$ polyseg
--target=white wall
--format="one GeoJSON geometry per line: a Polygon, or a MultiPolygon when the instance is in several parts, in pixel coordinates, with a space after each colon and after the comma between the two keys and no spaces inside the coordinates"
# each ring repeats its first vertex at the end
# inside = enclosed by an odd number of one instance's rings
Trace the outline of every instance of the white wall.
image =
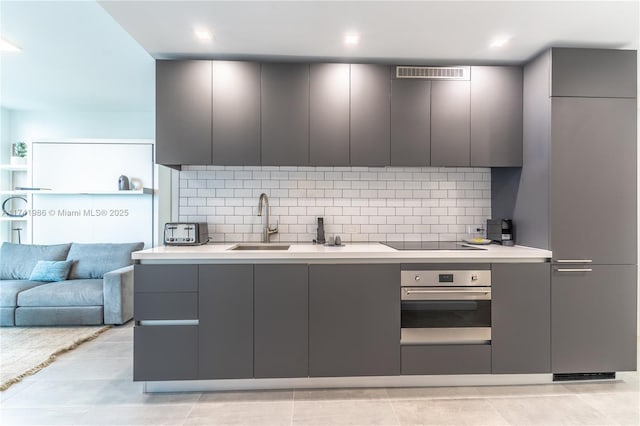
{"type": "Polygon", "coordinates": [[[11,139],[15,141],[21,140],[28,141],[39,139],[68,139],[91,138],[118,139],[155,139],[155,112],[88,112],[66,111],[58,112],[42,111],[12,111],[11,120],[11,139]]]}
{"type": "MultiPolygon", "coordinates": [[[[0,164],[7,163],[10,161],[11,132],[11,111],[5,108],[0,108],[0,164]]],[[[10,226],[6,223],[0,223],[0,241],[8,241],[10,236],[10,226]]],[[[9,172],[0,172],[0,190],[9,190],[8,186],[9,172]]]]}
{"type": "Polygon", "coordinates": [[[11,141],[11,111],[7,109],[2,107],[0,111],[0,163],[8,163],[9,161],[11,141]]]}

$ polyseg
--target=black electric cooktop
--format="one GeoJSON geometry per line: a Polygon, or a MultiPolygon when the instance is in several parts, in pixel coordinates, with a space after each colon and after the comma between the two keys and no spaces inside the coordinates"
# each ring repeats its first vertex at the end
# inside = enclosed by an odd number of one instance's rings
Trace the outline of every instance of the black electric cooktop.
{"type": "Polygon", "coordinates": [[[454,241],[412,241],[408,242],[383,242],[381,243],[397,250],[483,250],[483,248],[468,245],[462,242],[454,241]]]}

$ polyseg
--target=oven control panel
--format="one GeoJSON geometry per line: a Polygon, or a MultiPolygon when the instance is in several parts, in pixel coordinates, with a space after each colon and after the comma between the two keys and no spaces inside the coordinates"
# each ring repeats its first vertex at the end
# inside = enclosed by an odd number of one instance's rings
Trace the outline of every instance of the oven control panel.
{"type": "Polygon", "coordinates": [[[413,287],[420,286],[491,286],[491,270],[477,270],[439,271],[431,270],[429,271],[401,271],[401,286],[409,286],[413,287]]]}

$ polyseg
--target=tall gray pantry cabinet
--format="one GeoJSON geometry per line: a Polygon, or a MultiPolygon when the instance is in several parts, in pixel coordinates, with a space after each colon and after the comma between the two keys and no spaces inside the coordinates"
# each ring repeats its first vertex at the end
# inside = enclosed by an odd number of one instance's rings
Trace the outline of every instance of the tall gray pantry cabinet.
{"type": "Polygon", "coordinates": [[[636,370],[637,255],[636,164],[637,141],[636,70],[636,51],[555,48],[543,53],[524,68],[524,161],[521,173],[511,174],[493,170],[493,199],[501,197],[496,189],[516,186],[518,191],[512,191],[512,215],[517,226],[516,237],[519,244],[551,249],[553,253],[551,277],[551,372],[573,374],[636,370]]]}

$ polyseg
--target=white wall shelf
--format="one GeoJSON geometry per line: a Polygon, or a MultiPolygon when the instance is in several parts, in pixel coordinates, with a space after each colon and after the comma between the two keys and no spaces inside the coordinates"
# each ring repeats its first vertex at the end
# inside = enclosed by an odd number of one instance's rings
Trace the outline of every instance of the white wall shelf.
{"type": "Polygon", "coordinates": [[[128,190],[106,191],[96,191],[92,190],[86,191],[68,191],[46,190],[38,190],[24,191],[21,193],[29,193],[33,195],[45,196],[66,195],[107,195],[130,196],[142,195],[149,194],[153,194],[154,190],[151,188],[145,188],[138,190],[128,190]]]}
{"type": "Polygon", "coordinates": [[[10,222],[23,221],[27,221],[29,220],[27,216],[21,217],[6,217],[2,216],[4,217],[0,217],[0,222],[10,222]]]}
{"type": "Polygon", "coordinates": [[[17,171],[28,171],[28,165],[24,165],[6,164],[0,164],[0,170],[17,171]]]}
{"type": "Polygon", "coordinates": [[[30,192],[29,191],[19,190],[0,190],[0,195],[26,195],[30,192]]]}

